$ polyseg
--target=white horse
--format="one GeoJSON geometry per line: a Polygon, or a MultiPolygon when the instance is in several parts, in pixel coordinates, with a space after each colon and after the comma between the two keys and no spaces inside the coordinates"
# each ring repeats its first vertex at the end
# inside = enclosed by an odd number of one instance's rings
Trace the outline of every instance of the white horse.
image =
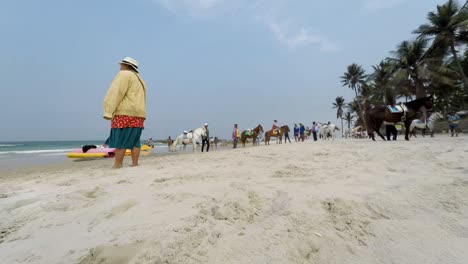
{"type": "Polygon", "coordinates": [[[319,123],[320,132],[319,133],[321,139],[328,140],[330,137],[333,141],[336,137],[335,134],[335,131],[339,131],[340,129],[334,124],[323,124],[319,123]]]}
{"type": "Polygon", "coordinates": [[[190,132],[185,135],[184,134],[184,133],[178,136],[174,141],[172,145],[172,149],[175,150],[177,146],[177,145],[181,145],[181,149],[183,146],[183,150],[185,150],[186,146],[186,145],[191,144],[193,145],[193,151],[195,151],[197,146],[197,142],[201,140],[202,134],[203,136],[205,132],[203,128],[199,128],[195,130],[190,132]]]}
{"type": "Polygon", "coordinates": [[[425,131],[427,128],[430,132],[432,138],[433,137],[434,127],[435,122],[440,119],[443,119],[443,115],[439,112],[434,112],[427,118],[427,122],[423,122],[418,119],[413,120],[410,126],[410,135],[414,135],[416,138],[416,135],[414,131],[414,129],[420,129],[424,131],[422,133],[424,137],[425,135],[425,131]]]}

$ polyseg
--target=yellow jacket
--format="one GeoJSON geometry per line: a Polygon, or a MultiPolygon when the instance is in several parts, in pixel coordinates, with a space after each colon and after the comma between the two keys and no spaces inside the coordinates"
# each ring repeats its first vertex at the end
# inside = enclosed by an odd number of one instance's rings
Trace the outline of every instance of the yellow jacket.
{"type": "Polygon", "coordinates": [[[110,119],[117,115],[133,116],[146,118],[146,86],[144,82],[136,72],[125,70],[121,70],[115,77],[104,99],[104,118],[110,119]]]}

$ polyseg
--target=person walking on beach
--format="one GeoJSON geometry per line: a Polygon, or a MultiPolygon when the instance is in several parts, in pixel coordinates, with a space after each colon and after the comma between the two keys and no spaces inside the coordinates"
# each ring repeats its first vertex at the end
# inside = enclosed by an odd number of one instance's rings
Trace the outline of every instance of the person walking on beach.
{"type": "Polygon", "coordinates": [[[233,147],[234,149],[237,148],[237,144],[240,136],[239,137],[239,132],[238,125],[236,124],[234,124],[234,127],[232,133],[233,147]]]}
{"type": "Polygon", "coordinates": [[[284,135],[284,140],[286,144],[288,139],[289,143],[291,143],[291,140],[290,139],[288,130],[285,130],[284,135]]]}
{"type": "Polygon", "coordinates": [[[317,125],[315,121],[314,120],[312,127],[312,133],[314,141],[318,141],[317,140],[318,126],[317,125]]]}
{"type": "Polygon", "coordinates": [[[455,136],[458,137],[458,124],[460,119],[461,119],[459,115],[454,111],[450,111],[452,112],[448,115],[449,126],[452,138],[455,134],[455,136]]]}
{"type": "Polygon", "coordinates": [[[215,146],[216,151],[217,149],[218,144],[219,140],[218,137],[214,137],[213,142],[215,146]]]}
{"type": "Polygon", "coordinates": [[[173,141],[170,135],[167,140],[168,147],[168,151],[171,151],[171,147],[173,143],[173,141]]]}
{"type": "Polygon", "coordinates": [[[305,139],[305,127],[301,122],[299,125],[299,129],[300,139],[303,143],[305,139]]]}
{"type": "Polygon", "coordinates": [[[206,149],[206,152],[209,152],[210,145],[209,134],[208,124],[206,123],[205,123],[203,128],[203,132],[201,136],[202,138],[202,145],[201,152],[204,152],[205,143],[207,147],[206,149]]]}
{"type": "Polygon", "coordinates": [[[295,142],[298,142],[299,140],[299,128],[297,124],[294,124],[294,136],[295,142]]]}
{"type": "Polygon", "coordinates": [[[120,61],[120,71],[118,72],[108,90],[104,100],[104,119],[111,120],[111,131],[108,143],[110,148],[116,148],[115,155],[115,160],[113,168],[117,169],[122,167],[122,165],[126,149],[131,149],[132,166],[138,166],[138,162],[140,154],[141,140],[140,140],[146,117],[146,86],[138,72],[138,63],[134,58],[127,57],[120,61]]]}

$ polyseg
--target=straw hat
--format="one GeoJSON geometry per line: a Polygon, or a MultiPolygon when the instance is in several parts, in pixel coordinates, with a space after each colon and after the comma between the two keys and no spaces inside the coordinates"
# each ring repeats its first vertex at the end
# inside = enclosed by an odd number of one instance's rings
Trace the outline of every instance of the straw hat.
{"type": "Polygon", "coordinates": [[[120,60],[119,64],[125,64],[131,66],[137,73],[138,71],[138,62],[134,59],[130,57],[128,57],[124,58],[121,62],[120,60]]]}

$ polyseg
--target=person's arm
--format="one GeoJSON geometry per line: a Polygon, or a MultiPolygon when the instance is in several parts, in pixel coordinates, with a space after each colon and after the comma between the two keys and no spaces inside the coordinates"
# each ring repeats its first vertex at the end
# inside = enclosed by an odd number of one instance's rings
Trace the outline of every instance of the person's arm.
{"type": "Polygon", "coordinates": [[[129,85],[129,79],[121,72],[119,72],[114,79],[105,97],[104,102],[104,119],[112,119],[115,111],[118,106],[121,102],[125,95],[128,89],[129,85]]]}

